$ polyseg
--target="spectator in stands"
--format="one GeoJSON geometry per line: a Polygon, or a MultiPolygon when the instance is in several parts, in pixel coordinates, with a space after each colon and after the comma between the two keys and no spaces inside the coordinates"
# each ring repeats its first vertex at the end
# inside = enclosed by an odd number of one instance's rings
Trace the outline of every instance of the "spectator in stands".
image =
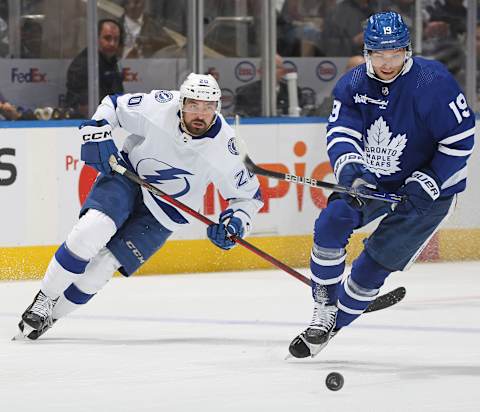
{"type": "Polygon", "coordinates": [[[125,35],[125,39],[123,53],[123,58],[133,58],[152,57],[154,53],[168,46],[174,45],[175,43],[171,36],[167,33],[160,23],[151,15],[145,11],[145,0],[125,0],[123,3],[125,13],[122,17],[121,22],[125,35]]]}
{"type": "Polygon", "coordinates": [[[346,0],[337,4],[333,9],[326,17],[324,22],[323,39],[324,48],[326,56],[349,56],[363,54],[363,25],[366,20],[374,11],[371,6],[372,0],[346,0]]]}
{"type": "Polygon", "coordinates": [[[42,58],[42,26],[39,22],[32,18],[26,18],[22,21],[21,28],[21,58],[42,58]]]}
{"type": "Polygon", "coordinates": [[[0,120],[16,120],[20,119],[21,115],[21,114],[17,109],[15,106],[8,102],[6,100],[2,94],[0,92],[0,120]]]}
{"type": "Polygon", "coordinates": [[[386,3],[382,3],[385,5],[384,10],[394,11],[402,15],[402,18],[409,28],[411,33],[416,30],[415,23],[415,0],[386,0],[386,3]]]}
{"type": "MultiPolygon", "coordinates": [[[[261,116],[262,114],[262,85],[261,80],[258,80],[236,89],[235,106],[236,113],[242,116],[252,117],[261,116]]],[[[276,77],[277,85],[276,89],[277,97],[277,116],[288,115],[289,104],[287,83],[283,78],[287,72],[287,71],[283,64],[283,60],[281,56],[277,54],[275,59],[276,67],[276,77]]],[[[303,99],[300,88],[297,87],[298,91],[298,101],[300,108],[303,108],[303,99]]]]}
{"type": "Polygon", "coordinates": [[[187,0],[156,0],[151,3],[151,10],[153,15],[162,20],[162,24],[169,29],[186,36],[187,34],[187,21],[188,11],[187,0]]]}
{"type": "Polygon", "coordinates": [[[465,43],[466,17],[467,11],[463,4],[462,0],[446,0],[441,2],[437,1],[432,5],[426,7],[427,20],[424,24],[422,51],[423,56],[431,57],[443,63],[464,89],[465,85],[465,43]]]}
{"type": "Polygon", "coordinates": [[[336,0],[285,0],[280,11],[277,16],[277,49],[280,54],[284,56],[324,56],[325,54],[323,47],[323,29],[325,16],[332,11],[336,4],[336,0]]]}
{"type": "Polygon", "coordinates": [[[454,39],[466,32],[466,22],[467,10],[462,0],[444,0],[440,1],[436,0],[434,4],[426,7],[426,10],[429,17],[429,21],[424,28],[424,36],[427,38],[432,36],[445,35],[451,35],[454,39]]]}
{"type": "MultiPolygon", "coordinates": [[[[99,77],[99,100],[103,99],[106,95],[120,93],[124,92],[121,73],[118,66],[117,56],[120,51],[122,40],[122,29],[118,22],[110,19],[104,19],[99,21],[98,25],[99,77]]],[[[78,56],[74,58],[68,69],[67,76],[67,91],[66,100],[67,106],[73,108],[76,112],[76,117],[86,117],[88,114],[88,66],[87,49],[84,49],[78,56]]]]}
{"type": "Polygon", "coordinates": [[[9,54],[8,33],[8,25],[5,19],[3,19],[0,15],[0,57],[4,57],[8,55],[9,54]]]}

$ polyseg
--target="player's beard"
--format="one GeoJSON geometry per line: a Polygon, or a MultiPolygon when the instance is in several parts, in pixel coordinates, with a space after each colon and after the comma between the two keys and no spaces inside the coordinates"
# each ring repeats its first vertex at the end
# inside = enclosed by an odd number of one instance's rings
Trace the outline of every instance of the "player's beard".
{"type": "Polygon", "coordinates": [[[188,130],[192,135],[199,136],[203,134],[209,129],[209,125],[202,119],[194,119],[189,122],[185,122],[185,125],[188,130]]]}

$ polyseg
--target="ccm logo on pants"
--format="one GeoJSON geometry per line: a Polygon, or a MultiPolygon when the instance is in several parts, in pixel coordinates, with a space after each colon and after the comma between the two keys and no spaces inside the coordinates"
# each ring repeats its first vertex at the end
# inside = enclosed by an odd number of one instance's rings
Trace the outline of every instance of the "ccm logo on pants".
{"type": "Polygon", "coordinates": [[[144,257],[134,244],[130,241],[126,241],[126,243],[127,247],[131,250],[134,255],[139,261],[141,264],[145,263],[144,257]]]}

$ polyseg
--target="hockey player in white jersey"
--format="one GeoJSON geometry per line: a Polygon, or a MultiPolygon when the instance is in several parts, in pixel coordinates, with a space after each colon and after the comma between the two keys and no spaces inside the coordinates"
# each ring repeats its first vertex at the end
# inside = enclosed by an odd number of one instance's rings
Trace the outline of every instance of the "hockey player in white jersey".
{"type": "Polygon", "coordinates": [[[228,201],[228,208],[219,215],[218,223],[207,227],[207,236],[218,247],[227,250],[235,245],[228,235],[244,237],[250,232],[253,218],[262,205],[258,180],[246,170],[236,149],[234,132],[220,113],[220,90],[213,76],[190,73],[178,91],[155,90],[147,94],[142,93],[105,97],[91,120],[85,121],[79,128],[78,137],[82,144],[81,159],[101,173],[81,210],[79,220],[51,260],[41,284],[40,290],[22,316],[19,326],[21,336],[35,340],[52,326],[55,321],[88,302],[109,280],[117,269],[125,276],[130,276],[159,249],[173,232],[189,224],[188,218],[179,210],[121,175],[113,173],[108,162],[112,154],[124,165],[161,190],[196,210],[200,210],[207,185],[212,181],[228,201]],[[121,127],[130,133],[120,154],[112,138],[112,128],[121,127]]]}
{"type": "Polygon", "coordinates": [[[393,211],[385,202],[356,199],[350,196],[333,194],[315,222],[314,237],[310,263],[314,304],[313,316],[310,325],[291,342],[289,349],[292,356],[301,358],[316,355],[339,330],[346,327],[361,315],[378,294],[385,280],[392,272],[404,270],[412,263],[448,215],[457,195],[466,188],[467,160],[472,151],[475,131],[475,117],[456,81],[440,63],[412,56],[409,31],[401,16],[394,12],[376,13],[368,19],[364,33],[364,54],[366,63],[351,70],[340,79],[333,90],[334,102],[327,129],[327,150],[335,176],[341,185],[364,189],[375,188],[384,192],[396,192],[406,198],[393,211]],[[364,250],[353,263],[351,273],[342,281],[346,255],[346,247],[353,231],[382,216],[379,225],[364,243],[364,250]]]}

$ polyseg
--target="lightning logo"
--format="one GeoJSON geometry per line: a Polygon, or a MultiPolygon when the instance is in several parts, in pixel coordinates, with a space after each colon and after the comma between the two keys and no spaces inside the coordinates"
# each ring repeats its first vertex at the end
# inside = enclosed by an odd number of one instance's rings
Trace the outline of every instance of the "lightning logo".
{"type": "Polygon", "coordinates": [[[190,176],[193,174],[185,170],[174,167],[166,163],[151,158],[149,159],[144,159],[139,162],[137,166],[137,173],[141,175],[147,182],[156,185],[167,185],[167,188],[162,187],[161,190],[167,193],[174,198],[181,197],[190,191],[190,184],[188,180],[185,176],[190,176]]]}

